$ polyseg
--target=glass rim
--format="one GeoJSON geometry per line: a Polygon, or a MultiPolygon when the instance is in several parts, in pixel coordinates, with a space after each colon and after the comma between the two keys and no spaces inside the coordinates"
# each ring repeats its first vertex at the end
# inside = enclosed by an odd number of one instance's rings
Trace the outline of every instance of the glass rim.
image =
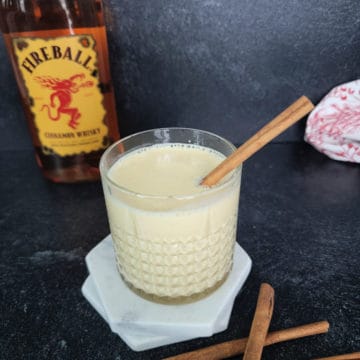
{"type": "MultiPolygon", "coordinates": [[[[108,175],[109,171],[105,171],[104,164],[106,156],[116,147],[120,144],[132,138],[146,133],[150,133],[159,130],[183,130],[195,132],[200,132],[214,137],[221,141],[230,147],[234,152],[237,148],[231,142],[216,134],[205,130],[185,127],[163,127],[161,128],[155,128],[146,130],[132,134],[118,140],[112,144],[105,150],[100,159],[99,167],[102,178],[103,177],[117,189],[127,194],[140,199],[150,199],[167,200],[171,199],[178,200],[189,200],[200,197],[209,195],[220,191],[230,185],[237,180],[237,177],[241,176],[242,164],[235,168],[229,178],[220,184],[204,188],[205,190],[194,194],[170,195],[162,195],[144,194],[133,191],[116,183],[108,175]]],[[[177,143],[175,142],[166,142],[162,144],[177,143]]],[[[203,146],[198,144],[193,144],[196,145],[203,146]]]]}

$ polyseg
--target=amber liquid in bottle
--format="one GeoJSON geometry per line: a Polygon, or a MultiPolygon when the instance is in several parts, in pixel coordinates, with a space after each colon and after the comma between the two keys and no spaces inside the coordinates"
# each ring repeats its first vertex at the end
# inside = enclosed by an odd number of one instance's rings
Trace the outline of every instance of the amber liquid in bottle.
{"type": "Polygon", "coordinates": [[[98,163],[101,155],[107,146],[119,138],[114,96],[110,75],[106,34],[101,0],[0,0],[0,25],[19,88],[23,106],[35,149],[37,161],[45,177],[55,182],[74,182],[99,179],[98,163]]]}

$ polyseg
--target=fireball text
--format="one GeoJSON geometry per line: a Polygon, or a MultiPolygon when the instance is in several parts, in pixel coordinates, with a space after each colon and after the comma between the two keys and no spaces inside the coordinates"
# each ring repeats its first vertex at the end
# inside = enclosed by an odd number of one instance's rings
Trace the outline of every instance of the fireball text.
{"type": "Polygon", "coordinates": [[[89,65],[93,57],[89,56],[85,57],[81,50],[76,49],[76,50],[71,49],[69,46],[63,49],[58,46],[46,46],[40,48],[36,51],[32,51],[24,60],[21,65],[24,69],[30,73],[33,73],[33,70],[40,64],[46,61],[57,59],[62,59],[66,60],[73,61],[83,66],[85,69],[90,70],[89,65]]]}

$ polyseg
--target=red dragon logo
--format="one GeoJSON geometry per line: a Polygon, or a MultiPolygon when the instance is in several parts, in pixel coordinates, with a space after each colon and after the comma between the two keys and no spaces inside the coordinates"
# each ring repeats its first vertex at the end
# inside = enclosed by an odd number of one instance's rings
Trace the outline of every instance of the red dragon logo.
{"type": "Polygon", "coordinates": [[[71,106],[72,98],[72,94],[76,93],[83,87],[91,87],[95,84],[91,81],[84,81],[86,75],[82,73],[74,75],[67,79],[52,78],[48,76],[34,77],[39,82],[41,86],[52,90],[50,97],[50,104],[44,104],[41,109],[41,111],[47,108],[48,117],[54,121],[58,121],[62,114],[71,116],[68,125],[68,126],[74,129],[79,125],[78,119],[82,116],[78,108],[71,106]],[[51,108],[55,109],[55,114],[52,114],[51,108]]]}

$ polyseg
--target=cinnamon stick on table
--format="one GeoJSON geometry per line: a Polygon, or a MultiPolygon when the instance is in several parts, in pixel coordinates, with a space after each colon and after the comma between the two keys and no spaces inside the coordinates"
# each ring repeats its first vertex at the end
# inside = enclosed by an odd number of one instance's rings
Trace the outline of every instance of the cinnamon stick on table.
{"type": "MultiPolygon", "coordinates": [[[[241,354],[244,352],[248,338],[243,338],[221,343],[197,350],[162,359],[165,360],[219,360],[241,354]]],[[[325,333],[329,330],[329,324],[326,320],[295,327],[281,330],[268,333],[265,342],[265,346],[277,343],[309,336],[325,333]]]]}
{"type": "Polygon", "coordinates": [[[250,331],[249,337],[247,343],[244,354],[243,360],[260,360],[265,341],[268,331],[272,316],[274,304],[274,289],[267,283],[260,284],[261,285],[256,308],[250,331]]]}
{"type": "Polygon", "coordinates": [[[329,357],[314,359],[315,360],[360,360],[360,352],[356,352],[354,353],[346,354],[333,356],[329,357]]]}

